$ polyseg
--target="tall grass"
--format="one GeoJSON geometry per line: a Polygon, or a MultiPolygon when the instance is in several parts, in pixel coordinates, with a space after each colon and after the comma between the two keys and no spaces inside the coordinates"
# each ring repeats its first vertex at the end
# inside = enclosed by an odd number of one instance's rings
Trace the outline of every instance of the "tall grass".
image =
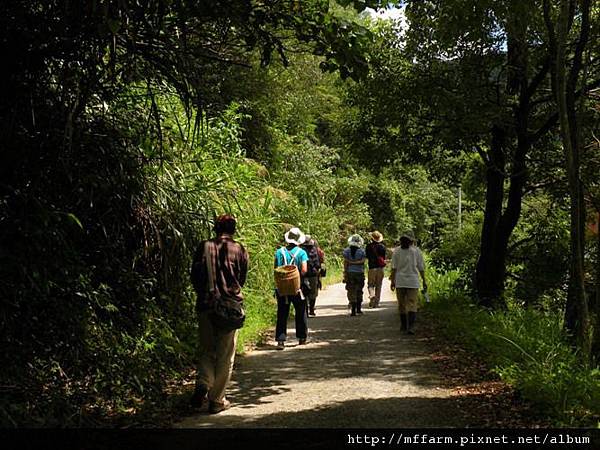
{"type": "MultiPolygon", "coordinates": [[[[175,297],[187,319],[181,314],[173,316],[178,335],[184,343],[188,353],[192,351],[195,340],[193,306],[195,302],[195,295],[190,287],[188,274],[193,252],[200,240],[210,237],[212,220],[215,215],[225,212],[233,213],[238,219],[236,238],[249,251],[250,263],[247,283],[243,290],[247,315],[245,326],[241,329],[238,341],[238,351],[243,352],[246,347],[265,338],[265,332],[275,325],[276,303],[274,298],[273,261],[275,251],[283,242],[283,236],[288,226],[297,225],[316,238],[325,252],[328,275],[322,280],[326,285],[341,281],[341,249],[340,230],[354,212],[347,208],[337,212],[338,202],[345,203],[348,198],[329,192],[338,183],[351,184],[348,177],[333,176],[331,167],[319,166],[318,161],[311,161],[311,178],[314,184],[327,191],[327,195],[319,196],[307,202],[305,177],[302,170],[307,170],[306,159],[300,159],[296,165],[284,165],[279,172],[271,173],[263,166],[246,158],[242,145],[240,124],[244,118],[238,111],[237,105],[233,104],[220,116],[207,122],[201,139],[193,144],[181,137],[192,134],[186,128],[182,110],[175,108],[170,114],[182,116],[176,121],[183,130],[180,136],[173,136],[170,158],[155,164],[155,188],[148,190],[148,202],[152,205],[153,216],[159,218],[157,227],[163,241],[179,242],[173,257],[174,265],[162,265],[165,282],[161,288],[168,297],[175,297]]],[[[308,152],[316,154],[323,149],[302,141],[303,151],[290,152],[295,155],[308,152]]],[[[164,256],[164,247],[158,241],[155,246],[164,256]]]]}
{"type": "Polygon", "coordinates": [[[427,310],[432,312],[442,334],[453,342],[464,347],[488,363],[491,370],[512,386],[544,416],[551,418],[557,426],[600,426],[600,370],[584,365],[568,343],[562,327],[562,319],[559,314],[515,307],[503,312],[489,313],[472,304],[465,295],[453,287],[460,274],[456,271],[438,273],[435,268],[427,270],[432,301],[427,310]]]}

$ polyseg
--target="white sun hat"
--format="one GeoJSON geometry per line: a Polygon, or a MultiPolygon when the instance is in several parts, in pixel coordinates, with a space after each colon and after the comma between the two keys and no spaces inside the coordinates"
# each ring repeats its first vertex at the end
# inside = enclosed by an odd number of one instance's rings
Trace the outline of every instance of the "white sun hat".
{"type": "Polygon", "coordinates": [[[284,238],[287,243],[292,243],[298,245],[300,245],[304,243],[306,239],[306,236],[302,233],[300,229],[296,227],[292,227],[286,234],[285,232],[284,238]]]}
{"type": "Polygon", "coordinates": [[[349,246],[354,247],[362,247],[364,243],[364,242],[363,238],[359,235],[357,234],[353,234],[348,240],[348,242],[349,246]]]}

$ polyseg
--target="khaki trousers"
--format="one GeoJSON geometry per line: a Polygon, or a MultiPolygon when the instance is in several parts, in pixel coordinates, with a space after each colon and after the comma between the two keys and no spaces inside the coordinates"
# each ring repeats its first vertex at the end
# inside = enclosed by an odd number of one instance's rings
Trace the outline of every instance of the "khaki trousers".
{"type": "Polygon", "coordinates": [[[210,401],[218,403],[223,403],[225,396],[225,391],[231,377],[234,361],[238,330],[229,332],[225,332],[215,329],[208,317],[208,311],[198,313],[199,334],[198,357],[197,375],[196,386],[204,385],[208,390],[208,397],[210,401]]]}
{"type": "Polygon", "coordinates": [[[378,306],[380,301],[381,295],[382,285],[384,277],[384,268],[377,268],[373,269],[368,269],[368,289],[370,301],[370,306],[378,306]]]}
{"type": "Polygon", "coordinates": [[[418,308],[418,288],[400,288],[396,287],[396,295],[398,303],[399,310],[401,314],[406,314],[410,312],[417,312],[418,308]]]}

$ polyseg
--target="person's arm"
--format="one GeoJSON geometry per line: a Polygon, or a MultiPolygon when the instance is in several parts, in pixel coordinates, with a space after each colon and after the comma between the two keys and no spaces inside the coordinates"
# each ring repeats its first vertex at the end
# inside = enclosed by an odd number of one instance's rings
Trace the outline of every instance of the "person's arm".
{"type": "Polygon", "coordinates": [[[395,283],[396,267],[395,254],[396,253],[392,254],[391,262],[392,264],[390,278],[391,283],[390,286],[391,290],[394,291],[395,289],[395,283]]]}
{"type": "Polygon", "coordinates": [[[363,258],[359,260],[346,260],[349,265],[363,265],[366,260],[366,258],[363,258]]]}
{"type": "Polygon", "coordinates": [[[204,249],[205,245],[203,240],[197,248],[195,254],[193,258],[191,273],[191,279],[193,287],[196,292],[200,292],[206,285],[206,278],[203,274],[203,259],[204,249]]]}
{"type": "Polygon", "coordinates": [[[427,285],[425,275],[425,268],[424,259],[420,250],[418,250],[418,267],[417,267],[423,283],[423,290],[427,292],[427,285]]]}
{"type": "Polygon", "coordinates": [[[278,251],[280,250],[276,250],[274,258],[274,268],[277,268],[278,266],[278,251]]]}
{"type": "Polygon", "coordinates": [[[419,272],[422,279],[423,285],[423,290],[426,291],[427,291],[427,285],[425,275],[425,271],[423,270],[419,272]]]}
{"type": "Polygon", "coordinates": [[[350,259],[346,258],[348,262],[348,264],[355,265],[363,265],[367,259],[366,255],[365,257],[365,252],[362,249],[357,251],[359,251],[362,253],[363,257],[359,259],[350,259]]]}
{"type": "Polygon", "coordinates": [[[307,273],[308,269],[308,263],[309,259],[308,254],[307,252],[303,250],[303,253],[301,263],[301,275],[305,275],[307,273]]]}
{"type": "Polygon", "coordinates": [[[249,260],[248,254],[247,252],[243,246],[241,246],[241,255],[242,253],[240,264],[240,272],[239,281],[240,287],[244,287],[247,277],[248,266],[249,260]]]}

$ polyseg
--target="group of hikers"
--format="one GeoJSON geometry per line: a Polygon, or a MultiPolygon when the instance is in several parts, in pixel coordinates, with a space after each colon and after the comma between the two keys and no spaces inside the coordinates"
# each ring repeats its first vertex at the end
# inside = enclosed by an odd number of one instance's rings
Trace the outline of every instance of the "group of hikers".
{"type": "MultiPolygon", "coordinates": [[[[215,414],[229,408],[230,404],[224,394],[233,369],[238,329],[243,325],[244,317],[242,289],[245,283],[248,269],[248,254],[245,248],[233,239],[236,229],[236,219],[227,213],[216,218],[214,226],[215,238],[201,242],[194,256],[191,274],[192,283],[197,294],[198,337],[198,360],[195,390],[191,398],[191,406],[198,409],[207,406],[210,413],[215,414]]],[[[308,316],[316,316],[316,302],[322,278],[326,274],[324,255],[316,240],[293,226],[283,236],[285,244],[276,250],[274,261],[277,316],[275,335],[278,350],[284,350],[287,336],[287,323],[291,304],[294,308],[296,335],[299,346],[308,343],[308,316]]],[[[368,267],[367,283],[370,308],[379,308],[385,271],[387,250],[380,232],[372,231],[369,244],[365,247],[363,238],[357,234],[350,236],[347,247],[343,250],[344,264],[343,277],[351,316],[361,315],[366,263],[368,267]]],[[[418,307],[418,295],[421,279],[423,290],[427,290],[423,255],[416,245],[416,239],[411,229],[402,234],[391,256],[390,289],[396,293],[401,322],[401,330],[413,335],[418,307]]]]}

